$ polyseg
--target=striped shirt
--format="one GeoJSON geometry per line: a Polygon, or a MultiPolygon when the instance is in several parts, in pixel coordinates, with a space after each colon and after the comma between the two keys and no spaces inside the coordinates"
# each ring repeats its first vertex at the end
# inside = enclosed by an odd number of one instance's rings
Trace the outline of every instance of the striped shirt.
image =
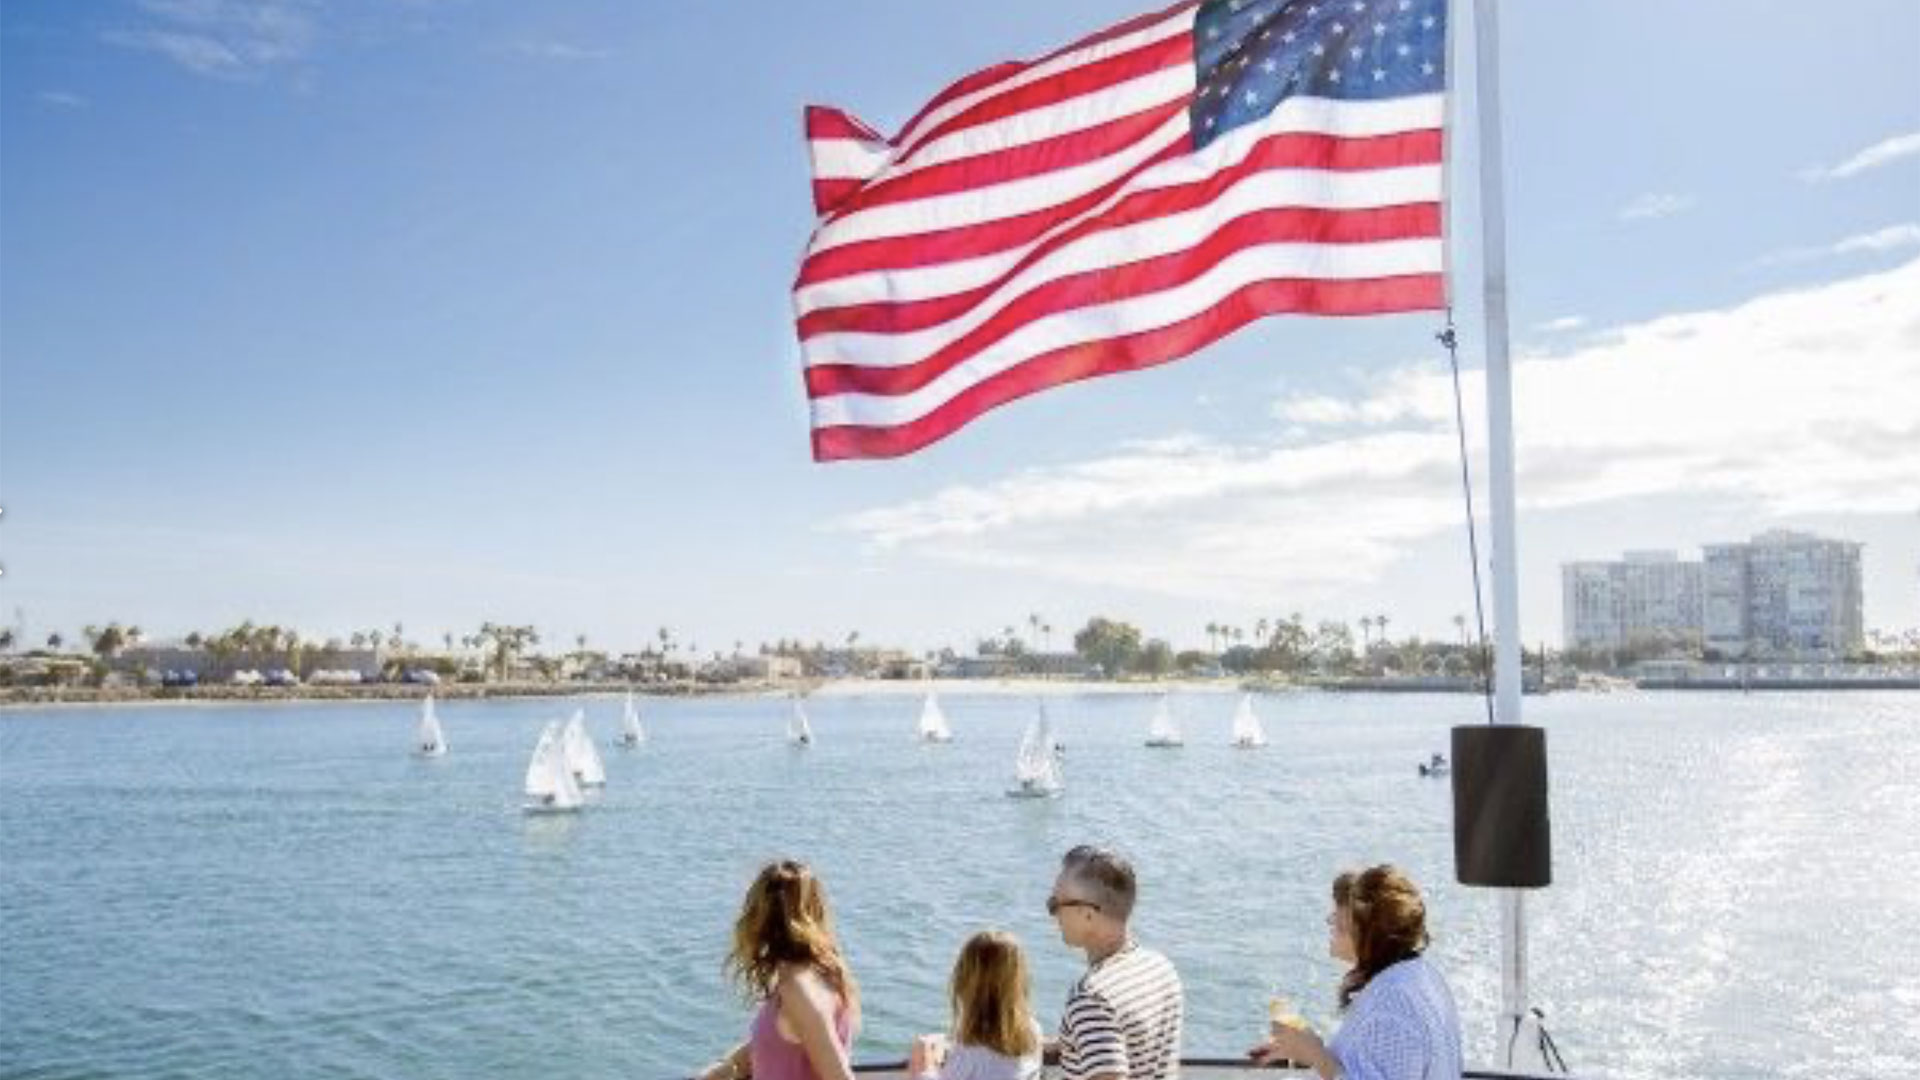
{"type": "Polygon", "coordinates": [[[1069,993],[1059,1030],[1060,1068],[1064,1080],[1088,1080],[1101,1074],[1114,1074],[1132,1080],[1169,1080],[1178,1076],[1183,1017],[1183,988],[1177,972],[1167,957],[1129,941],[1121,950],[1093,965],[1069,993]]]}

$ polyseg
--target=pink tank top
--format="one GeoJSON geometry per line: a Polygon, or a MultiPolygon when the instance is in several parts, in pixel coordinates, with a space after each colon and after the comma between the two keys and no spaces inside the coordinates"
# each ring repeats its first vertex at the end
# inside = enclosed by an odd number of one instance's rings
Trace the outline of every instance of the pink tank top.
{"type": "MultiPolygon", "coordinates": [[[[757,1014],[750,1033],[751,1080],[817,1080],[803,1046],[797,1042],[790,1042],[781,1035],[777,1026],[777,997],[770,996],[757,1014]]],[[[851,1046],[851,1028],[846,1009],[843,1004],[835,1010],[834,1023],[835,1037],[844,1053],[851,1046]]]]}

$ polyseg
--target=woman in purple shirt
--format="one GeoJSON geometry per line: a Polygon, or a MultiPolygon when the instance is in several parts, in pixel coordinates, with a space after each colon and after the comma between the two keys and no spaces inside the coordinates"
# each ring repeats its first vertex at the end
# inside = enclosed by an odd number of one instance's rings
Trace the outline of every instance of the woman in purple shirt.
{"type": "Polygon", "coordinates": [[[765,866],[749,889],[736,923],[726,969],[748,999],[761,1003],[747,1039],[701,1073],[703,1080],[854,1080],[848,1055],[859,1015],[858,988],[839,950],[822,884],[804,863],[785,859],[765,866]]]}
{"type": "Polygon", "coordinates": [[[1330,954],[1350,965],[1340,989],[1341,1027],[1328,1044],[1303,1025],[1276,1020],[1269,1043],[1253,1051],[1259,1065],[1287,1061],[1306,1064],[1327,1080],[1460,1080],[1463,1068],[1460,1029],[1453,997],[1440,972],[1423,957],[1428,943],[1424,902],[1416,885],[1392,865],[1382,865],[1342,874],[1332,883],[1333,907],[1328,917],[1330,954]]]}

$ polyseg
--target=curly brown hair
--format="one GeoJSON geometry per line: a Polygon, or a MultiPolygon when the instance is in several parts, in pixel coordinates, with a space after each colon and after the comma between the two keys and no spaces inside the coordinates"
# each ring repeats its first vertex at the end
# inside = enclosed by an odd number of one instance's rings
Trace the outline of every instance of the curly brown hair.
{"type": "Polygon", "coordinates": [[[733,930],[731,949],[723,967],[749,999],[761,1000],[770,996],[782,965],[806,966],[816,972],[837,995],[851,1016],[858,1017],[858,988],[842,956],[833,929],[823,884],[803,862],[782,859],[765,865],[748,890],[733,930]]]}
{"type": "Polygon", "coordinates": [[[1332,884],[1332,898],[1337,910],[1347,917],[1356,959],[1340,983],[1340,1007],[1344,1010],[1373,977],[1394,964],[1422,954],[1430,942],[1425,923],[1425,904],[1418,888],[1405,873],[1389,863],[1339,874],[1332,884]]]}

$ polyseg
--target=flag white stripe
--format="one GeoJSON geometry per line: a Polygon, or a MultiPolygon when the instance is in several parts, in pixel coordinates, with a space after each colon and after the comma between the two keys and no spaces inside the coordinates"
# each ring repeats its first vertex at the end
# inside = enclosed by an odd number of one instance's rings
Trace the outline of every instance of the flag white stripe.
{"type": "MultiPolygon", "coordinates": [[[[1212,143],[1201,152],[1153,166],[1081,217],[1062,223],[1027,245],[984,256],[932,266],[861,272],[804,286],[795,291],[794,303],[797,316],[829,307],[886,300],[924,299],[965,291],[999,276],[1037,247],[1088,218],[1099,215],[1133,192],[1190,184],[1241,163],[1260,141],[1277,134],[1308,133],[1357,138],[1438,129],[1444,116],[1444,100],[1437,94],[1390,101],[1352,103],[1316,98],[1290,98],[1260,123],[1241,126],[1212,143]]],[[[1061,187],[1052,202],[1057,205],[1100,185],[1083,183],[1061,187]]],[[[903,227],[893,235],[909,235],[924,230],[903,227]]],[[[911,201],[894,207],[903,211],[921,204],[911,201]]],[[[1039,179],[1068,180],[1060,172],[1039,179]]],[[[817,243],[808,254],[826,249],[817,243]]]]}
{"type": "Polygon", "coordinates": [[[1165,148],[1187,142],[1189,115],[1183,110],[1170,117],[1149,136],[1119,152],[1081,165],[994,185],[868,208],[829,222],[820,229],[808,251],[810,255],[860,241],[916,235],[927,232],[989,223],[1049,208],[1092,191],[1119,178],[1165,148]]]}
{"type": "Polygon", "coordinates": [[[1088,47],[1072,51],[946,103],[928,114],[899,134],[896,143],[911,153],[917,140],[925,133],[983,101],[1014,89],[1053,77],[1071,69],[1102,61],[1152,43],[1191,32],[1197,8],[1188,8],[1154,24],[1088,47]]]}
{"type": "Polygon", "coordinates": [[[1093,92],[944,135],[928,143],[886,177],[911,175],[927,167],[997,151],[1011,149],[1084,130],[1192,96],[1195,86],[1193,66],[1189,63],[1169,67],[1093,92]]]}
{"type": "Polygon", "coordinates": [[[1183,286],[1108,304],[1073,309],[1030,322],[914,391],[903,395],[839,394],[812,399],[814,428],[845,425],[891,427],[919,421],[961,393],[1036,356],[1061,348],[1162,328],[1208,310],[1245,285],[1275,279],[1352,280],[1439,273],[1443,266],[1443,244],[1438,238],[1351,245],[1274,244],[1242,249],[1183,286]]]}
{"type": "MultiPolygon", "coordinates": [[[[1083,237],[1049,254],[993,291],[990,296],[944,323],[905,333],[839,332],[818,335],[802,343],[807,366],[829,363],[876,367],[900,367],[919,362],[949,342],[972,331],[1036,287],[1077,273],[1189,250],[1227,222],[1246,213],[1273,208],[1359,209],[1438,201],[1441,193],[1442,168],[1433,165],[1354,172],[1279,170],[1252,175],[1212,201],[1191,210],[1083,237]]],[[[870,302],[912,300],[897,288],[865,298],[870,302]]]]}
{"type": "Polygon", "coordinates": [[[892,148],[885,143],[842,138],[811,140],[810,147],[815,180],[853,179],[866,180],[883,170],[892,159],[892,148]]]}

